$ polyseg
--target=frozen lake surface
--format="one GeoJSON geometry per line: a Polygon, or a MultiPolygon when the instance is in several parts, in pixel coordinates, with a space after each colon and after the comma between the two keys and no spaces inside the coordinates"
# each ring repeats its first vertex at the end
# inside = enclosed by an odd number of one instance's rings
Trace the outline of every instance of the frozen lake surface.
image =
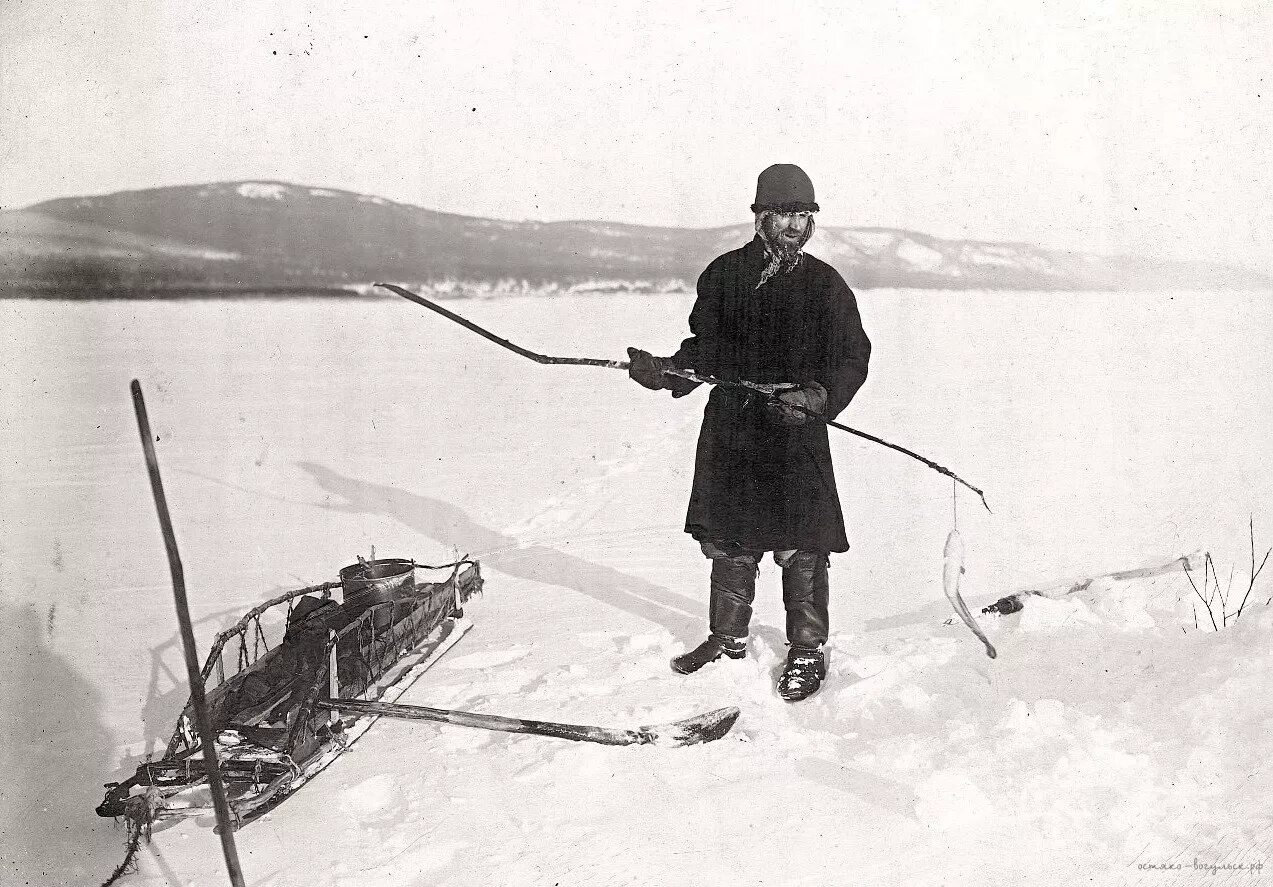
{"type": "MultiPolygon", "coordinates": [[[[124,831],[93,815],[103,781],[129,774],[142,755],[160,752],[186,695],[166,564],[126,385],[135,376],[144,385],[202,647],[243,611],[278,591],[329,580],[358,554],[445,561],[459,551],[482,559],[489,592],[473,611],[477,628],[402,701],[557,720],[635,725],[735,703],[744,713],[731,738],[697,750],[615,750],[383,721],[337,766],[239,838],[250,884],[488,884],[859,883],[1133,883],[1138,853],[1239,855],[1269,844],[1256,812],[1268,765],[1239,749],[1266,739],[1268,654],[1267,573],[1256,616],[1219,635],[1195,631],[1184,577],[1156,579],[1109,603],[989,621],[1001,658],[991,664],[951,613],[941,590],[941,553],[954,511],[969,554],[963,592],[973,610],[1004,595],[1211,550],[1221,578],[1245,584],[1252,516],[1258,545],[1272,545],[1273,303],[1268,293],[1045,294],[866,291],[858,299],[874,348],[870,379],[840,421],[925,454],[984,489],[994,514],[916,461],[833,430],[833,452],[853,550],[832,560],[832,678],[811,702],[789,707],[772,695],[772,675],[783,654],[776,570],[763,566],[751,658],[686,679],[667,670],[666,658],[704,634],[708,567],[681,528],[704,393],[673,401],[610,370],[536,366],[404,301],[0,302],[0,407],[0,726],[0,883],[98,883],[119,860],[124,831]],[[1196,720],[1156,707],[1192,701],[1211,707],[1196,720]],[[998,769],[971,745],[1009,760],[998,769]]],[[[529,299],[449,303],[453,309],[526,347],[551,353],[622,359],[627,344],[670,354],[684,334],[690,296],[529,299]]],[[[211,828],[197,821],[161,833],[127,883],[222,884],[211,828]]]]}

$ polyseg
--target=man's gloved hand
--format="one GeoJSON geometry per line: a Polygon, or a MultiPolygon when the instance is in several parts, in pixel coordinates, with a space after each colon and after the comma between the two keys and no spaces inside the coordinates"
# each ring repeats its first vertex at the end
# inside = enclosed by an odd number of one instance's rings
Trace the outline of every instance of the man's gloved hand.
{"type": "Polygon", "coordinates": [[[800,407],[820,415],[825,412],[827,400],[827,390],[815,380],[797,389],[784,392],[778,396],[777,402],[770,401],[765,404],[766,413],[771,420],[784,425],[794,426],[817,420],[799,410],[790,408],[790,406],[800,407]]]}
{"type": "Polygon", "coordinates": [[[640,349],[629,347],[627,351],[629,358],[629,376],[640,385],[652,390],[660,390],[679,387],[674,385],[672,381],[674,377],[667,376],[664,371],[670,368],[675,368],[670,358],[660,358],[640,349]]]}

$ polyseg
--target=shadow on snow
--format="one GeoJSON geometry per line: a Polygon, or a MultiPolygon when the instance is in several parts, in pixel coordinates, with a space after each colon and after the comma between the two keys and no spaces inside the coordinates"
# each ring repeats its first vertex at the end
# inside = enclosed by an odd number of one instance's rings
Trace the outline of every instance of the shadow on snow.
{"type": "Polygon", "coordinates": [[[309,473],[324,491],[344,501],[330,503],[327,507],[348,512],[386,515],[432,539],[480,556],[482,563],[511,576],[566,588],[645,620],[651,621],[683,640],[698,636],[704,603],[601,564],[594,563],[540,544],[520,545],[518,539],[476,523],[465,511],[449,503],[384,485],[353,479],[320,465],[304,461],[298,465],[309,473]]]}
{"type": "Polygon", "coordinates": [[[101,799],[103,779],[112,772],[114,740],[102,720],[102,702],[96,690],[75,669],[47,646],[42,621],[33,605],[0,604],[0,760],[5,782],[0,794],[0,883],[24,884],[98,883],[123,857],[124,828],[96,816],[94,809],[101,799]]]}

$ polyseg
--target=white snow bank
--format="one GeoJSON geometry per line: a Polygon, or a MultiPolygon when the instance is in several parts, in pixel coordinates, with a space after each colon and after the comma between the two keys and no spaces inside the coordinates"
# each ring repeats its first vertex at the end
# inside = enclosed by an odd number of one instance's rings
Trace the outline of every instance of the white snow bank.
{"type": "Polygon", "coordinates": [[[277,183],[247,182],[237,186],[236,191],[241,196],[254,199],[264,199],[280,201],[286,199],[288,192],[287,186],[277,183]]]}
{"type": "MultiPolygon", "coordinates": [[[[1273,627],[1266,574],[1241,620],[1218,633],[1195,627],[1193,593],[1180,574],[1093,586],[1063,601],[1030,598],[1019,615],[982,620],[1000,655],[990,661],[941,596],[941,546],[952,521],[950,484],[894,453],[841,436],[831,443],[854,550],[834,559],[829,683],[813,700],[789,706],[772,689],[785,649],[776,569],[764,562],[748,658],[677,677],[666,662],[704,634],[708,567],[681,528],[703,395],[674,400],[637,389],[619,372],[531,365],[426,317],[407,323],[397,302],[0,304],[0,346],[15,368],[0,384],[7,471],[0,489],[0,765],[9,776],[0,797],[0,882],[99,883],[121,857],[122,832],[91,814],[105,780],[128,775],[145,754],[160,752],[185,697],[166,563],[141,462],[126,384],[136,375],[145,386],[201,643],[273,592],[326,580],[368,550],[440,564],[465,551],[483,560],[487,594],[468,608],[476,627],[400,701],[538,719],[633,727],[738,704],[742,717],[724,740],[695,748],[605,748],[421,722],[378,721],[338,763],[237,838],[249,883],[274,885],[799,884],[986,885],[1172,883],[1143,865],[1268,861],[1273,627]]],[[[1157,562],[1204,545],[1245,567],[1247,516],[1254,511],[1258,541],[1273,524],[1268,501],[1272,303],[1262,296],[944,293],[871,292],[860,303],[878,355],[847,422],[936,458],[987,489],[994,515],[958,507],[968,558],[963,591],[973,609],[1007,594],[1157,562]]],[[[668,354],[682,338],[690,298],[570,297],[469,302],[461,313],[537,351],[618,356],[629,343],[668,354]]],[[[222,882],[219,845],[206,818],[160,832],[125,885],[222,882]]]]}
{"type": "Polygon", "coordinates": [[[457,656],[446,660],[444,664],[447,668],[458,670],[471,669],[486,669],[505,665],[525,656],[527,649],[500,650],[480,652],[457,656]]]}

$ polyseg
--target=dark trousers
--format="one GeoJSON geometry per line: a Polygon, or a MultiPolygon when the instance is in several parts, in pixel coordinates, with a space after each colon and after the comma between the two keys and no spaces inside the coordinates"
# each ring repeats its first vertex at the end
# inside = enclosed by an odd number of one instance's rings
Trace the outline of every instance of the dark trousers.
{"type": "MultiPolygon", "coordinates": [[[[774,552],[774,558],[782,570],[783,601],[786,611],[786,639],[793,647],[818,648],[827,642],[829,631],[829,593],[828,556],[824,551],[774,552]]],[[[709,609],[709,626],[712,633],[734,638],[746,638],[751,617],[758,563],[764,553],[705,543],[702,551],[712,562],[709,609]]]]}

